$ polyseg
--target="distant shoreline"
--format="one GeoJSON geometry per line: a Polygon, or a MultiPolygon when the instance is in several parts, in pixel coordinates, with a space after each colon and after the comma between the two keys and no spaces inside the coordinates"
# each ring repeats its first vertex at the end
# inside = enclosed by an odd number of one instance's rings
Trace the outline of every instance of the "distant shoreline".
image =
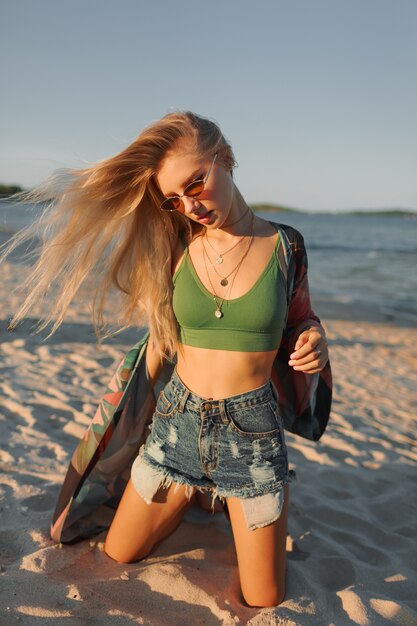
{"type": "Polygon", "coordinates": [[[344,216],[349,215],[370,216],[410,216],[417,217],[417,210],[397,209],[380,209],[372,210],[368,209],[360,210],[346,210],[332,211],[328,210],[318,211],[310,211],[265,203],[259,204],[258,203],[249,205],[254,211],[273,212],[284,212],[301,214],[306,215],[325,215],[344,216]]]}
{"type": "MultiPolygon", "coordinates": [[[[309,211],[297,208],[277,204],[265,203],[248,204],[255,211],[271,212],[275,213],[280,212],[295,213],[307,215],[338,215],[395,216],[408,216],[417,217],[417,209],[413,210],[397,208],[369,210],[370,209],[358,210],[358,209],[334,211],[329,210],[319,211],[309,211]]],[[[8,185],[0,183],[0,201],[9,199],[15,194],[25,191],[30,191],[18,185],[8,185]]],[[[45,200],[44,202],[49,202],[45,200]]]]}

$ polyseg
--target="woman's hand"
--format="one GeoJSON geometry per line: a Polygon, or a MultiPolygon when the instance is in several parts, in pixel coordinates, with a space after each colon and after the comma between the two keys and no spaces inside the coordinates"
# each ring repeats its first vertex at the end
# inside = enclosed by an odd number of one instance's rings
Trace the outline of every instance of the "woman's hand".
{"type": "Polygon", "coordinates": [[[294,370],[304,372],[310,374],[316,373],[322,370],[328,361],[328,346],[326,337],[324,331],[317,327],[313,327],[302,332],[298,337],[294,347],[294,351],[290,356],[289,364],[294,370]]]}

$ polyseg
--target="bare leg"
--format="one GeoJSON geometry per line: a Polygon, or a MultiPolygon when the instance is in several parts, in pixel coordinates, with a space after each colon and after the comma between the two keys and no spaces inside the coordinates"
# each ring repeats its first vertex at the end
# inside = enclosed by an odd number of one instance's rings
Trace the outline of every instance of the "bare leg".
{"type": "Polygon", "coordinates": [[[239,575],[243,597],[249,606],[265,607],[276,606],[283,601],[285,594],[286,545],[288,513],[289,488],[287,484],[284,489],[284,504],[280,517],[274,522],[264,527],[253,530],[248,529],[242,506],[238,498],[227,498],[227,502],[237,555],[239,575]]]}
{"type": "Polygon", "coordinates": [[[189,502],[185,494],[185,485],[180,485],[174,494],[174,490],[176,483],[172,482],[169,488],[160,488],[155,495],[151,504],[147,504],[143,498],[138,494],[131,481],[129,480],[106,538],[105,545],[105,552],[113,559],[125,563],[137,561],[145,558],[158,543],[172,533],[180,523],[183,516],[193,500],[194,496],[189,502]]]}

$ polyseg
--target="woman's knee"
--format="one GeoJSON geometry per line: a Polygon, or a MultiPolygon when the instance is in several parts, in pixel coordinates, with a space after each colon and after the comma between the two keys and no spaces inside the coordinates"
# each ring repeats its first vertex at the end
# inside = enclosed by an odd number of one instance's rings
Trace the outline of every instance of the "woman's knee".
{"type": "Polygon", "coordinates": [[[115,561],[121,563],[125,563],[125,564],[137,562],[147,557],[151,551],[151,547],[144,547],[134,552],[128,546],[122,545],[119,542],[115,541],[108,535],[105,541],[104,550],[105,554],[115,561]]]}
{"type": "Polygon", "coordinates": [[[256,607],[263,608],[274,607],[280,605],[284,601],[285,597],[285,589],[276,588],[274,589],[266,590],[260,594],[249,593],[244,593],[242,589],[242,594],[247,605],[251,607],[256,607]]]}

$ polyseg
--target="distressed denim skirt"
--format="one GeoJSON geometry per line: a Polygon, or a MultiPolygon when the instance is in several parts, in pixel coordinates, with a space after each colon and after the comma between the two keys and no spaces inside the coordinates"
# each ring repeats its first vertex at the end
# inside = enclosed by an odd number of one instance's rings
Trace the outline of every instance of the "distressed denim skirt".
{"type": "Polygon", "coordinates": [[[179,377],[175,368],[169,381],[159,394],[148,436],[132,466],[131,476],[133,485],[139,494],[149,505],[160,487],[167,487],[173,482],[186,486],[185,494],[190,501],[195,490],[212,493],[212,510],[216,497],[224,502],[227,497],[237,497],[241,502],[248,528],[252,530],[270,524],[280,516],[284,497],[283,485],[291,481],[282,420],[278,408],[276,387],[271,380],[260,387],[243,393],[217,400],[200,397],[185,386],[179,377]]]}

